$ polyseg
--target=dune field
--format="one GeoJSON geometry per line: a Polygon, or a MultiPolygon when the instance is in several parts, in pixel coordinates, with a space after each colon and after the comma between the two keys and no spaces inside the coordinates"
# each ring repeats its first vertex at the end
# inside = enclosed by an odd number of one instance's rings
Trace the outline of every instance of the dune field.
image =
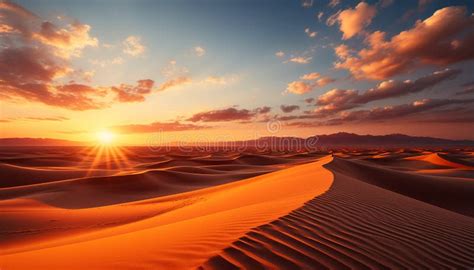
{"type": "Polygon", "coordinates": [[[4,147],[0,153],[0,269],[323,269],[373,269],[394,268],[399,269],[450,268],[465,269],[474,267],[474,158],[472,150],[461,149],[451,150],[402,149],[390,150],[347,150],[289,153],[251,152],[152,151],[148,148],[132,147],[85,148],[81,147],[4,147]]]}

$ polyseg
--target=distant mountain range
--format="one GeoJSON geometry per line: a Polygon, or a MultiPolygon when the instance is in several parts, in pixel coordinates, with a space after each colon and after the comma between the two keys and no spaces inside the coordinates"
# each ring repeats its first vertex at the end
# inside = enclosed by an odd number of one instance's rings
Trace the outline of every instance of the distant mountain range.
{"type": "Polygon", "coordinates": [[[0,138],[0,146],[76,146],[87,145],[87,143],[83,142],[79,142],[66,140],[47,138],[0,138]]]}
{"type": "Polygon", "coordinates": [[[333,134],[312,136],[307,138],[289,137],[263,137],[256,140],[244,141],[240,141],[239,143],[249,146],[263,147],[266,145],[273,145],[286,146],[303,145],[308,146],[311,148],[319,148],[324,147],[328,148],[335,147],[423,147],[442,147],[465,146],[474,146],[474,140],[455,140],[427,137],[410,136],[402,134],[378,135],[361,135],[342,132],[333,134]]]}
{"type": "Polygon", "coordinates": [[[339,133],[328,135],[322,135],[318,136],[318,142],[322,145],[343,145],[348,146],[352,145],[369,146],[445,146],[474,146],[474,140],[455,140],[436,138],[430,137],[410,136],[402,134],[378,135],[360,135],[352,133],[339,133]]]}
{"type": "MultiPolygon", "coordinates": [[[[312,136],[308,138],[288,137],[264,137],[254,140],[239,141],[231,142],[235,145],[243,145],[251,147],[262,147],[274,145],[283,146],[304,145],[308,145],[312,147],[405,147],[428,146],[450,147],[457,146],[474,146],[474,140],[455,140],[427,137],[410,136],[401,134],[379,135],[360,135],[352,133],[346,133],[342,132],[333,134],[325,135],[312,136]]],[[[90,143],[47,138],[0,138],[0,146],[71,146],[90,145],[90,143]]],[[[225,145],[226,142],[216,142],[215,145],[225,145]]],[[[200,145],[198,144],[186,144],[189,145],[200,145]]]]}

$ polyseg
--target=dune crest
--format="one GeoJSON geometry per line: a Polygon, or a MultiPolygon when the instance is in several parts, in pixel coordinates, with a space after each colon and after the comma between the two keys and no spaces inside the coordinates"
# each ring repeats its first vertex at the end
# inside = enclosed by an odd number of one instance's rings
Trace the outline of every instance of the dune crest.
{"type": "Polygon", "coordinates": [[[431,163],[432,164],[453,168],[462,169],[474,169],[474,168],[466,165],[450,161],[444,158],[438,153],[431,153],[429,154],[421,155],[417,156],[407,157],[404,159],[411,160],[419,160],[431,163]]]}

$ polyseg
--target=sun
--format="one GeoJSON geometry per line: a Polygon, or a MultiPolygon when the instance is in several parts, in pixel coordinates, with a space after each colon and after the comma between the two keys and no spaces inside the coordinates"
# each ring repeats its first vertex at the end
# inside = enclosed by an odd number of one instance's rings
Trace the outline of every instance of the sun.
{"type": "Polygon", "coordinates": [[[97,133],[97,137],[98,141],[102,144],[111,144],[115,138],[115,134],[111,132],[107,131],[101,131],[97,133]]]}

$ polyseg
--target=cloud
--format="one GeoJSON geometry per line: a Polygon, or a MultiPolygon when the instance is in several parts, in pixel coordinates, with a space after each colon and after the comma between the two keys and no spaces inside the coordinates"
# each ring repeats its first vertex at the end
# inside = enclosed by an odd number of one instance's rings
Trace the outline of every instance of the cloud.
{"type": "Polygon", "coordinates": [[[81,55],[82,49],[88,46],[97,47],[99,42],[98,39],[89,35],[91,27],[88,25],[75,22],[71,24],[66,28],[60,28],[50,22],[42,22],[40,31],[32,34],[32,38],[37,40],[44,44],[50,45],[55,48],[55,54],[63,58],[78,57],[81,55]]]}
{"type": "Polygon", "coordinates": [[[0,52],[0,87],[2,90],[2,99],[10,99],[12,100],[20,98],[26,100],[43,103],[52,106],[56,106],[74,110],[98,109],[107,105],[99,99],[105,94],[102,89],[74,83],[62,84],[54,84],[53,81],[58,78],[62,77],[72,71],[67,64],[51,55],[48,50],[32,47],[22,47],[20,48],[3,48],[0,52]]]}
{"type": "Polygon", "coordinates": [[[340,4],[340,0],[330,0],[328,4],[328,6],[329,6],[333,8],[340,4]]]}
{"type": "Polygon", "coordinates": [[[152,90],[154,85],[154,81],[149,79],[144,80],[139,80],[136,86],[126,85],[128,84],[121,84],[120,86],[111,88],[117,95],[116,97],[118,101],[123,102],[141,102],[145,100],[145,95],[150,94],[152,90]]]}
{"type": "Polygon", "coordinates": [[[376,14],[376,7],[368,4],[364,2],[361,2],[353,9],[350,8],[342,11],[338,14],[337,19],[340,25],[340,31],[343,32],[343,39],[349,39],[357,34],[361,33],[363,29],[369,25],[376,14]]]}
{"type": "Polygon", "coordinates": [[[206,54],[206,50],[203,48],[199,46],[197,46],[193,48],[193,50],[196,56],[200,57],[205,55],[206,54]]]}
{"type": "Polygon", "coordinates": [[[425,7],[433,1],[434,0],[418,0],[418,7],[422,9],[423,8],[425,7]]]}
{"type": "Polygon", "coordinates": [[[284,57],[285,55],[286,54],[282,51],[279,51],[275,53],[275,57],[276,56],[280,58],[284,57]]]}
{"type": "Polygon", "coordinates": [[[271,107],[265,106],[261,107],[259,107],[255,109],[254,110],[255,113],[258,114],[266,114],[270,112],[271,111],[271,107]]]}
{"type": "Polygon", "coordinates": [[[189,72],[188,68],[179,66],[176,60],[171,60],[162,68],[161,73],[162,75],[166,77],[180,77],[187,76],[187,75],[189,72]]]}
{"type": "Polygon", "coordinates": [[[90,63],[95,66],[100,66],[98,67],[104,68],[109,65],[120,65],[124,63],[124,61],[122,57],[114,57],[114,58],[106,60],[101,60],[95,59],[89,60],[89,64],[90,63]]]}
{"type": "Polygon", "coordinates": [[[337,120],[340,120],[345,122],[352,121],[350,122],[357,121],[359,122],[364,121],[382,121],[396,118],[400,118],[408,116],[417,114],[428,111],[438,108],[459,104],[466,104],[473,103],[474,99],[466,99],[462,100],[452,99],[423,99],[407,104],[392,106],[378,107],[368,110],[360,110],[356,111],[344,112],[341,115],[337,120]]]}
{"type": "MultiPolygon", "coordinates": [[[[12,29],[4,38],[2,34],[2,45],[0,49],[0,99],[3,100],[35,102],[66,109],[79,111],[106,108],[117,102],[136,102],[145,100],[145,96],[155,91],[162,91],[175,86],[189,82],[189,78],[179,77],[166,81],[155,89],[153,80],[139,80],[136,86],[121,84],[117,86],[93,86],[75,82],[74,79],[79,78],[88,82],[94,74],[93,70],[84,71],[80,69],[75,70],[70,63],[71,58],[79,56],[84,48],[98,46],[98,39],[90,35],[91,29],[89,25],[74,21],[68,24],[65,19],[60,19],[60,25],[44,20],[20,6],[6,1],[0,1],[1,23],[12,29]]],[[[127,53],[134,55],[142,54],[145,49],[137,37],[131,36],[124,43],[127,53]]],[[[120,64],[123,60],[119,56],[105,63],[120,64]]],[[[103,64],[99,62],[94,64],[103,64]]]]}
{"type": "Polygon", "coordinates": [[[343,10],[340,10],[338,11],[327,18],[326,23],[326,25],[331,26],[332,26],[338,22],[338,20],[339,16],[342,11],[343,10]]]}
{"type": "Polygon", "coordinates": [[[376,4],[379,5],[383,8],[385,8],[393,4],[394,0],[381,0],[376,4]]]}
{"type": "Polygon", "coordinates": [[[19,97],[26,99],[30,101],[40,102],[47,105],[60,107],[72,110],[76,110],[78,111],[103,108],[108,106],[106,102],[101,100],[105,93],[103,89],[91,87],[86,85],[76,84],[73,83],[61,85],[37,84],[31,83],[33,84],[6,85],[0,84],[4,91],[10,95],[10,98],[19,97]]]}
{"type": "Polygon", "coordinates": [[[6,48],[0,51],[0,86],[2,89],[2,98],[16,99],[20,98],[28,101],[39,102],[44,104],[78,111],[104,108],[110,106],[111,102],[107,97],[108,94],[113,93],[118,94],[116,100],[120,102],[128,102],[135,98],[135,101],[144,100],[142,97],[130,95],[127,96],[123,87],[98,87],[75,83],[55,83],[55,79],[63,77],[66,74],[72,73],[72,71],[66,63],[57,59],[46,50],[32,47],[22,47],[20,48],[6,48]]]}
{"type": "Polygon", "coordinates": [[[305,101],[303,102],[310,104],[314,102],[316,100],[313,98],[307,98],[303,100],[305,101]]]}
{"type": "MultiPolygon", "coordinates": [[[[473,117],[466,117],[465,112],[458,114],[459,108],[454,108],[451,110],[441,110],[444,108],[449,108],[456,105],[462,105],[474,103],[474,99],[422,99],[411,103],[392,106],[377,107],[367,110],[345,111],[340,113],[339,116],[325,120],[313,122],[301,122],[287,123],[290,125],[302,127],[319,126],[326,126],[341,125],[353,123],[365,123],[382,122],[395,119],[408,121],[429,122],[471,122],[473,117]]],[[[321,116],[315,115],[311,117],[300,115],[287,120],[317,118],[321,116]]]]}
{"type": "Polygon", "coordinates": [[[461,86],[465,88],[461,91],[456,92],[456,95],[460,95],[473,94],[474,92],[474,81],[470,81],[470,82],[463,83],[461,86]]]}
{"type": "Polygon", "coordinates": [[[287,87],[286,91],[290,93],[297,94],[303,94],[307,93],[311,91],[316,87],[322,87],[326,85],[335,81],[336,80],[330,77],[321,76],[320,74],[316,72],[312,72],[312,73],[305,74],[301,76],[300,75],[300,79],[305,81],[295,81],[294,81],[288,84],[287,87]],[[310,81],[308,82],[304,82],[306,81],[310,81]]]}
{"type": "Polygon", "coordinates": [[[135,57],[141,55],[145,52],[146,48],[145,47],[141,42],[141,38],[136,36],[128,36],[123,42],[123,51],[124,53],[135,57]]]}
{"type": "Polygon", "coordinates": [[[5,33],[12,33],[16,31],[14,28],[8,25],[4,24],[0,24],[0,34],[5,33]]]}
{"type": "Polygon", "coordinates": [[[316,81],[316,85],[322,87],[327,85],[331,83],[336,81],[336,80],[330,77],[322,77],[316,81]]]}
{"type": "Polygon", "coordinates": [[[471,87],[468,87],[461,91],[456,92],[456,95],[462,95],[473,94],[474,92],[474,86],[469,86],[471,87]]]}
{"type": "Polygon", "coordinates": [[[301,81],[294,81],[290,83],[289,83],[286,90],[287,92],[300,95],[303,94],[307,93],[311,91],[312,91],[313,87],[311,84],[301,81]]]}
{"type": "Polygon", "coordinates": [[[227,76],[208,76],[203,80],[202,81],[203,84],[218,85],[227,85],[235,82],[240,78],[236,75],[231,75],[227,76]]]}
{"type": "Polygon", "coordinates": [[[235,121],[247,121],[252,119],[257,116],[270,112],[271,108],[269,107],[260,107],[252,110],[246,109],[239,109],[234,107],[230,107],[230,108],[214,110],[202,112],[196,114],[185,120],[193,122],[212,122],[235,121]]]}
{"type": "Polygon", "coordinates": [[[301,0],[301,3],[302,7],[307,8],[311,8],[313,5],[313,0],[301,0]]]}
{"type": "Polygon", "coordinates": [[[301,76],[300,75],[300,79],[305,80],[314,80],[318,79],[321,75],[317,72],[313,72],[311,73],[305,74],[301,76]]]}
{"type": "Polygon", "coordinates": [[[343,55],[339,54],[340,61],[335,63],[336,68],[349,70],[354,77],[359,79],[363,78],[381,80],[406,72],[420,66],[431,65],[446,65],[467,60],[474,58],[474,17],[467,14],[466,7],[447,7],[436,11],[433,15],[423,21],[419,20],[412,29],[401,32],[386,41],[386,33],[377,31],[369,35],[366,40],[368,47],[358,51],[356,55],[343,55]]]}
{"type": "Polygon", "coordinates": [[[165,132],[172,132],[192,130],[199,130],[203,129],[212,128],[209,126],[199,125],[187,123],[182,123],[178,121],[173,122],[155,122],[148,124],[139,124],[119,125],[110,127],[110,129],[116,132],[127,134],[138,133],[144,133],[165,132]]]}
{"type": "Polygon", "coordinates": [[[308,37],[312,38],[316,37],[317,33],[318,32],[311,31],[310,28],[305,28],[304,32],[306,33],[308,37]]]}
{"type": "Polygon", "coordinates": [[[0,119],[0,122],[7,123],[7,122],[11,122],[19,120],[34,121],[63,121],[70,120],[70,118],[61,116],[58,116],[42,117],[31,116],[29,117],[9,118],[7,119],[0,119]]]}
{"type": "Polygon", "coordinates": [[[316,110],[317,113],[332,113],[350,109],[373,101],[402,96],[423,91],[424,90],[432,87],[446,80],[450,80],[456,78],[462,71],[458,69],[446,69],[441,71],[437,71],[414,81],[408,80],[402,82],[390,80],[382,82],[374,88],[369,89],[365,91],[333,89],[320,96],[317,100],[316,104],[320,106],[316,110]]]}
{"type": "Polygon", "coordinates": [[[159,86],[157,90],[159,91],[163,91],[168,89],[171,88],[177,87],[182,85],[191,83],[192,82],[191,78],[183,76],[181,77],[179,77],[166,81],[159,86]]]}
{"type": "Polygon", "coordinates": [[[280,108],[284,113],[290,113],[296,110],[298,110],[301,108],[297,105],[281,105],[280,108]]]}
{"type": "Polygon", "coordinates": [[[301,64],[306,64],[310,63],[310,62],[312,58],[313,57],[305,57],[299,56],[297,57],[293,57],[288,60],[291,62],[301,64]]]}
{"type": "Polygon", "coordinates": [[[61,21],[62,25],[57,25],[51,22],[42,20],[41,18],[22,7],[9,1],[2,1],[0,4],[1,17],[0,32],[6,35],[1,38],[5,38],[6,44],[15,44],[27,43],[52,52],[58,57],[66,59],[80,56],[82,51],[86,47],[97,47],[99,42],[98,38],[89,36],[91,28],[88,24],[83,24],[76,20],[69,23],[65,21],[61,21]]]}
{"type": "Polygon", "coordinates": [[[319,22],[321,22],[323,18],[324,14],[324,12],[319,12],[317,16],[319,22]]]}
{"type": "Polygon", "coordinates": [[[71,120],[67,117],[59,116],[54,116],[50,117],[22,117],[21,119],[37,121],[62,121],[71,120]]]}
{"type": "Polygon", "coordinates": [[[47,51],[32,47],[23,47],[19,48],[3,48],[0,52],[0,83],[4,84],[9,82],[15,85],[19,85],[21,83],[28,83],[49,82],[56,78],[61,77],[70,71],[70,68],[62,61],[58,61],[53,57],[47,51]]]}

